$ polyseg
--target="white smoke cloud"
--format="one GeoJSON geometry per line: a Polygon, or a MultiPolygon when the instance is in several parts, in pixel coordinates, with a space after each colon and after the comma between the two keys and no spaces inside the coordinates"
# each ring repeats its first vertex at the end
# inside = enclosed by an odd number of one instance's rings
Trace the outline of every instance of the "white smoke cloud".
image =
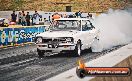
{"type": "Polygon", "coordinates": [[[98,28],[100,31],[99,37],[99,41],[98,41],[94,43],[92,48],[93,52],[99,52],[106,49],[109,49],[114,46],[126,44],[130,43],[132,40],[132,12],[131,12],[128,10],[113,10],[111,9],[107,12],[109,13],[104,13],[95,18],[94,24],[96,28],[98,28]]]}

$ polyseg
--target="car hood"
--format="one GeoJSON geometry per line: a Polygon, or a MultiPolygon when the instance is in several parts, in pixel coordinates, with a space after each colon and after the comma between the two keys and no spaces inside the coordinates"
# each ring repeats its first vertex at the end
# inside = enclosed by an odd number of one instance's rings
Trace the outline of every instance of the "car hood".
{"type": "Polygon", "coordinates": [[[73,37],[78,33],[80,32],[75,30],[73,31],[47,31],[39,34],[36,36],[47,37],[73,37]]]}

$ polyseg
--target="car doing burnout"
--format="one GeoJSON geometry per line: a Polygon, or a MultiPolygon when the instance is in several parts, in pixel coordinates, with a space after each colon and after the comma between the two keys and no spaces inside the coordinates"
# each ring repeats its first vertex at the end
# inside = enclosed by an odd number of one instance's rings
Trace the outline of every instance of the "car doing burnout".
{"type": "Polygon", "coordinates": [[[36,34],[35,42],[37,46],[37,51],[39,56],[43,56],[45,54],[52,53],[50,52],[55,53],[57,53],[71,51],[73,52],[71,53],[77,56],[80,56],[82,52],[82,50],[86,49],[90,49],[91,46],[94,41],[98,35],[98,31],[99,32],[92,24],[89,19],[83,18],[59,18],[61,19],[56,19],[52,25],[50,27],[49,31],[44,32],[37,35],[36,34]]]}

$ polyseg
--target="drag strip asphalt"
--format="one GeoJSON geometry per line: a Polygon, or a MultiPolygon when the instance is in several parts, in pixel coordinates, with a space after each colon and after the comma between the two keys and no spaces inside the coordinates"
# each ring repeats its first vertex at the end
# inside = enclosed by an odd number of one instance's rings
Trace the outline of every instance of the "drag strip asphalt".
{"type": "Polygon", "coordinates": [[[80,57],[67,56],[67,53],[63,54],[59,54],[48,56],[42,58],[38,58],[37,53],[36,51],[27,52],[29,53],[22,56],[21,55],[19,56],[18,54],[18,57],[16,56],[18,58],[26,58],[24,59],[23,59],[15,61],[15,60],[11,62],[7,60],[4,60],[9,62],[2,62],[0,66],[0,81],[43,81],[56,75],[68,70],[77,66],[77,60],[81,58],[85,60],[85,61],[89,61],[97,58],[108,53],[116,50],[121,47],[123,46],[118,46],[114,47],[112,49],[106,50],[102,52],[94,53],[88,53],[88,51],[84,51],[83,55],[80,57]]]}

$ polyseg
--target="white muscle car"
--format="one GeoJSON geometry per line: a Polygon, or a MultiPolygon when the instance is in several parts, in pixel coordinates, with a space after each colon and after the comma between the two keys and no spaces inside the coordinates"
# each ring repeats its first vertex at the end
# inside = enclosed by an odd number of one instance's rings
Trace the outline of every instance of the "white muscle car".
{"type": "Polygon", "coordinates": [[[37,35],[35,39],[35,42],[37,46],[37,51],[39,56],[43,56],[45,54],[50,52],[55,53],[65,52],[69,51],[73,51],[72,53],[78,56],[80,56],[82,51],[82,50],[87,49],[89,49],[94,41],[98,35],[99,31],[96,29],[95,28],[92,24],[89,19],[83,18],[59,18],[61,19],[56,19],[54,23],[50,28],[50,30],[37,35]]]}

